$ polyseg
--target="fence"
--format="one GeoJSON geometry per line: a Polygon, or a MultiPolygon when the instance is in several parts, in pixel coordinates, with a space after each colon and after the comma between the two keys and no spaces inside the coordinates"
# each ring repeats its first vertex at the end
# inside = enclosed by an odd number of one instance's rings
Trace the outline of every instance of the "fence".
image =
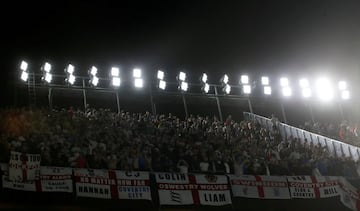
{"type": "MultiPolygon", "coordinates": [[[[351,157],[355,161],[359,161],[359,152],[360,148],[352,145],[341,142],[337,140],[333,139],[317,134],[297,128],[280,122],[276,125],[279,130],[282,138],[286,138],[291,136],[299,139],[301,143],[305,143],[305,139],[307,140],[307,144],[313,143],[314,144],[319,144],[322,146],[326,146],[331,156],[338,157],[351,157]]],[[[244,118],[252,121],[257,122],[267,129],[271,131],[273,126],[272,121],[268,118],[254,114],[246,112],[244,112],[244,118]]]]}

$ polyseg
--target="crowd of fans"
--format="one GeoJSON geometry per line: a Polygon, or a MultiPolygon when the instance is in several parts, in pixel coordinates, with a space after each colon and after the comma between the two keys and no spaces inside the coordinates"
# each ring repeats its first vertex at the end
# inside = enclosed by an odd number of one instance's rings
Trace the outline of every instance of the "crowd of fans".
{"type": "Polygon", "coordinates": [[[304,125],[300,127],[302,127],[302,129],[325,136],[350,144],[357,146],[360,146],[360,131],[358,131],[358,125],[345,120],[338,123],[337,124],[326,122],[328,123],[323,123],[317,122],[313,123],[310,121],[306,121],[304,125]]]}
{"type": "Polygon", "coordinates": [[[41,154],[41,165],[85,168],[131,170],[189,172],[233,173],[237,175],[246,174],[271,175],[326,175],[356,177],[360,176],[360,164],[346,157],[338,158],[330,156],[325,148],[319,145],[303,144],[298,139],[291,137],[282,139],[275,123],[271,131],[261,127],[258,123],[244,120],[240,122],[235,122],[230,115],[223,123],[215,117],[191,116],[183,120],[171,114],[165,115],[152,115],[148,113],[138,114],[125,112],[115,113],[109,110],[89,108],[85,111],[70,109],[39,110],[9,109],[0,112],[1,123],[0,162],[8,162],[10,151],[16,151],[41,154]]]}

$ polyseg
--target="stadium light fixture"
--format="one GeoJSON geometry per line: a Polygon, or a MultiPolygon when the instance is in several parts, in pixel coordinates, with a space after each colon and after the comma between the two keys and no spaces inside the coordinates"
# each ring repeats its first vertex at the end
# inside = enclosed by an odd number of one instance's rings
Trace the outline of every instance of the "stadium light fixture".
{"type": "Polygon", "coordinates": [[[114,77],[119,77],[119,68],[115,67],[112,67],[111,70],[111,76],[114,77]]]}
{"type": "Polygon", "coordinates": [[[93,76],[91,80],[91,84],[94,86],[97,86],[99,82],[99,78],[97,76],[93,76]]]}
{"type": "Polygon", "coordinates": [[[50,73],[50,72],[52,68],[51,63],[50,65],[47,61],[44,65],[44,68],[43,68],[45,72],[50,73]]]}
{"type": "Polygon", "coordinates": [[[272,90],[270,86],[264,86],[264,94],[267,95],[271,95],[272,94],[272,90]]]}
{"type": "Polygon", "coordinates": [[[157,78],[160,80],[164,80],[164,72],[160,70],[158,70],[157,73],[157,78]]]}
{"type": "Polygon", "coordinates": [[[181,91],[187,91],[188,89],[188,83],[183,81],[183,83],[182,81],[180,87],[181,91]]]}
{"type": "Polygon", "coordinates": [[[201,76],[201,80],[205,85],[207,83],[208,77],[206,73],[203,73],[202,78],[201,76]]]}
{"type": "Polygon", "coordinates": [[[301,88],[305,88],[309,87],[309,81],[307,79],[303,78],[299,80],[299,83],[301,88]]]}
{"type": "Polygon", "coordinates": [[[26,71],[27,71],[28,65],[28,63],[24,61],[22,61],[20,67],[21,70],[26,71]]]}
{"type": "Polygon", "coordinates": [[[135,78],[134,82],[134,86],[137,88],[142,88],[143,86],[143,79],[139,78],[135,78]]]}
{"type": "Polygon", "coordinates": [[[181,81],[185,81],[186,79],[186,73],[182,72],[180,72],[178,76],[178,79],[181,81]]]}
{"type": "Polygon", "coordinates": [[[288,97],[290,97],[292,95],[292,91],[290,87],[284,87],[282,91],[283,91],[283,96],[288,97]]]}
{"type": "Polygon", "coordinates": [[[310,88],[306,88],[302,89],[302,94],[304,98],[308,98],[312,96],[312,93],[310,88]]]}
{"type": "Polygon", "coordinates": [[[162,80],[160,80],[159,83],[159,87],[160,89],[165,90],[166,86],[166,82],[162,80]]]}
{"type": "Polygon", "coordinates": [[[348,90],[345,90],[341,92],[341,98],[344,100],[346,100],[350,98],[350,94],[348,90]]]}
{"type": "Polygon", "coordinates": [[[116,87],[119,87],[121,83],[120,77],[113,77],[112,80],[112,85],[116,87]]]}
{"type": "Polygon", "coordinates": [[[51,83],[52,79],[52,74],[47,72],[46,71],[45,77],[42,78],[48,83],[51,83]]]}
{"type": "Polygon", "coordinates": [[[249,79],[248,75],[241,75],[240,83],[243,84],[248,84],[249,83],[249,79]]]}
{"type": "Polygon", "coordinates": [[[69,64],[66,69],[66,72],[70,74],[73,74],[74,70],[74,66],[71,64],[69,64]]]}
{"type": "Polygon", "coordinates": [[[204,84],[202,89],[204,93],[208,93],[210,89],[210,85],[207,83],[204,84]]]}
{"type": "Polygon", "coordinates": [[[95,66],[92,66],[90,72],[90,73],[92,76],[96,76],[98,70],[97,69],[95,66]]]}
{"type": "Polygon", "coordinates": [[[345,81],[341,81],[338,83],[339,89],[339,90],[343,91],[347,89],[347,83],[345,81]]]}
{"type": "Polygon", "coordinates": [[[21,77],[21,81],[22,80],[26,82],[28,79],[28,73],[26,71],[22,71],[21,77]]]}
{"type": "Polygon", "coordinates": [[[224,92],[227,94],[230,94],[231,90],[231,86],[228,84],[226,84],[224,88],[224,92]]]}
{"type": "Polygon", "coordinates": [[[261,79],[261,81],[262,85],[267,86],[269,85],[269,78],[267,76],[263,76],[261,79]]]}
{"type": "Polygon", "coordinates": [[[76,77],[74,75],[70,74],[68,78],[68,80],[69,84],[73,85],[75,83],[76,79],[76,77]]]}
{"type": "Polygon", "coordinates": [[[251,94],[251,86],[247,84],[245,85],[243,85],[243,93],[246,94],[251,94]]]}
{"type": "Polygon", "coordinates": [[[289,83],[288,78],[280,78],[280,83],[281,87],[285,87],[289,86],[289,83]]]}
{"type": "Polygon", "coordinates": [[[141,69],[136,68],[134,69],[133,70],[133,77],[136,78],[141,78],[142,73],[141,69]]]}
{"type": "Polygon", "coordinates": [[[332,99],[333,97],[333,91],[329,80],[325,78],[321,78],[317,80],[316,85],[318,95],[321,100],[323,100],[327,101],[332,99]]]}
{"type": "Polygon", "coordinates": [[[228,84],[229,80],[229,78],[227,74],[225,74],[221,79],[221,83],[226,84],[228,84]]]}

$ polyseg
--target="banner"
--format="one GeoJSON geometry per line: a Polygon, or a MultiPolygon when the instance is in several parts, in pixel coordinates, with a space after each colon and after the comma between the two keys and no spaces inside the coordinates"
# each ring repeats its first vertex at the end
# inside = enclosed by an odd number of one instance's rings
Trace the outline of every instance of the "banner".
{"type": "Polygon", "coordinates": [[[117,180],[118,188],[118,193],[119,199],[136,199],[151,200],[151,192],[149,184],[150,184],[149,177],[149,172],[136,172],[120,171],[116,171],[117,180]]]}
{"type": "Polygon", "coordinates": [[[34,180],[22,181],[13,181],[9,180],[9,168],[8,164],[1,164],[2,178],[2,184],[3,188],[5,188],[17,190],[39,192],[41,191],[41,186],[39,178],[35,178],[34,180]]]}
{"type": "Polygon", "coordinates": [[[43,192],[67,192],[72,193],[73,191],[72,176],[72,168],[54,167],[50,167],[42,166],[40,169],[41,188],[43,192]]]}
{"type": "Polygon", "coordinates": [[[115,171],[102,170],[90,169],[74,169],[75,184],[76,192],[76,196],[81,197],[88,197],[108,199],[118,199],[117,181],[115,171]]]}
{"type": "Polygon", "coordinates": [[[347,207],[351,209],[351,210],[358,211],[360,210],[360,196],[359,191],[348,182],[345,178],[341,177],[339,177],[340,195],[340,199],[343,204],[347,207]]]}
{"type": "Polygon", "coordinates": [[[155,176],[157,184],[160,202],[160,204],[165,205],[185,205],[196,204],[217,206],[221,206],[231,204],[231,200],[230,189],[228,185],[227,179],[225,175],[190,175],[178,173],[155,173],[155,176]]]}
{"type": "Polygon", "coordinates": [[[29,181],[34,180],[39,176],[40,168],[40,164],[41,158],[40,154],[28,154],[17,152],[11,151],[11,153],[9,163],[9,175],[8,179],[11,181],[29,181]]]}
{"type": "Polygon", "coordinates": [[[245,175],[237,176],[233,175],[229,175],[231,185],[234,198],[235,197],[255,198],[268,199],[290,199],[290,195],[287,181],[285,177],[277,176],[267,176],[245,175]]]}
{"type": "MultiPolygon", "coordinates": [[[[197,174],[199,175],[195,175],[195,178],[196,184],[198,188],[198,196],[200,204],[203,205],[220,206],[227,205],[232,203],[229,185],[228,184],[227,177],[224,175],[209,175],[197,174]]],[[[189,175],[192,176],[194,175],[189,175]]]]}
{"type": "Polygon", "coordinates": [[[338,177],[332,176],[288,176],[287,178],[291,196],[293,198],[325,198],[339,196],[339,192],[338,177]]]}

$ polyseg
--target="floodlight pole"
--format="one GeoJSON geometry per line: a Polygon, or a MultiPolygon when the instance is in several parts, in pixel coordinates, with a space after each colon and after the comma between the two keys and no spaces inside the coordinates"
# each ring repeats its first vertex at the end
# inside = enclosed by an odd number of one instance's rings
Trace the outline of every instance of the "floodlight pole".
{"type": "Polygon", "coordinates": [[[53,108],[52,105],[52,89],[53,88],[49,87],[48,92],[48,98],[49,108],[52,109],[53,108]]]}
{"type": "Polygon", "coordinates": [[[312,106],[309,102],[308,106],[309,104],[309,108],[311,117],[312,123],[315,123],[315,120],[313,112],[312,106]]]}
{"type": "Polygon", "coordinates": [[[253,113],[253,110],[250,98],[248,98],[248,102],[250,113],[253,113]]]}
{"type": "Polygon", "coordinates": [[[338,106],[342,120],[345,120],[344,115],[343,108],[341,104],[342,103],[338,103],[338,106]]]}
{"type": "Polygon", "coordinates": [[[286,114],[285,111],[283,103],[284,102],[280,102],[281,106],[282,113],[283,119],[285,124],[287,124],[286,114]]]}
{"type": "Polygon", "coordinates": [[[223,122],[223,118],[221,109],[220,102],[218,96],[217,86],[215,85],[214,84],[215,93],[217,104],[219,116],[221,122],[223,122]]]}
{"type": "Polygon", "coordinates": [[[119,98],[119,94],[117,89],[115,93],[116,95],[117,106],[118,114],[120,114],[120,109],[119,98]]]}
{"type": "Polygon", "coordinates": [[[83,92],[83,96],[84,110],[86,113],[87,105],[86,90],[85,89],[85,81],[86,80],[82,79],[82,84],[83,92]]]}
{"type": "Polygon", "coordinates": [[[188,111],[185,97],[183,93],[182,94],[182,98],[184,106],[185,113],[186,117],[187,120],[188,117],[188,111]]]}
{"type": "Polygon", "coordinates": [[[156,116],[156,110],[153,98],[152,89],[151,83],[150,85],[150,100],[152,112],[153,115],[156,116]]]}

